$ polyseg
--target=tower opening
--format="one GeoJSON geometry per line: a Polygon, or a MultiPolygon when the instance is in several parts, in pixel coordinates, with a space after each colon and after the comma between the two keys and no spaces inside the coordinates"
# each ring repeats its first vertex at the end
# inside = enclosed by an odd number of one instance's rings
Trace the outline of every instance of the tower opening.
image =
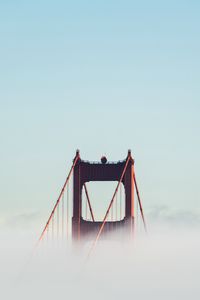
{"type": "MultiPolygon", "coordinates": [[[[87,188],[89,199],[92,209],[94,216],[95,221],[103,221],[105,215],[117,185],[117,181],[101,182],[99,181],[87,182],[87,188]]],[[[119,189],[109,213],[107,221],[119,221],[125,218],[125,192],[123,184],[120,184],[119,189]]],[[[92,218],[89,207],[87,196],[84,189],[82,189],[82,218],[85,220],[92,220],[92,218]]]]}

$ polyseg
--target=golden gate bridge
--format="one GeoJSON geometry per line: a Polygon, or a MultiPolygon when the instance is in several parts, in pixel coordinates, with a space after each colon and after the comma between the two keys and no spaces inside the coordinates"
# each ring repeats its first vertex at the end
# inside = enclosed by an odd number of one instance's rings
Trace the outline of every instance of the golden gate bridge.
{"type": "Polygon", "coordinates": [[[38,243],[47,240],[62,239],[69,238],[75,243],[93,238],[93,248],[101,237],[111,237],[111,233],[116,233],[121,232],[125,235],[133,236],[137,219],[135,216],[135,193],[136,195],[137,207],[141,217],[145,231],[147,230],[142,204],[136,178],[134,166],[134,160],[129,149],[127,156],[124,160],[116,162],[108,162],[105,156],[102,157],[100,162],[94,162],[86,161],[81,159],[79,150],[77,150],[71,168],[55,204],[45,225],[39,238],[38,243]],[[97,220],[91,204],[87,183],[98,181],[107,182],[115,181],[116,185],[115,189],[104,216],[101,221],[97,220]],[[70,186],[71,178],[73,178],[72,197],[72,210],[70,203],[70,186]]]}

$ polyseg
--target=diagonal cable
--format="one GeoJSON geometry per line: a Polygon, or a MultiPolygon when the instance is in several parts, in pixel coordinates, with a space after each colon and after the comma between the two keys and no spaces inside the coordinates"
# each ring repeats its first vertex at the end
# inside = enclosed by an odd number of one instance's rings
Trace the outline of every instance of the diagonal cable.
{"type": "Polygon", "coordinates": [[[88,191],[86,185],[86,184],[83,185],[85,192],[86,196],[89,208],[93,222],[95,222],[94,216],[91,204],[89,197],[88,191]]]}
{"type": "Polygon", "coordinates": [[[38,241],[39,242],[41,241],[47,229],[52,218],[59,203],[64,192],[66,186],[71,176],[72,172],[73,171],[76,164],[79,158],[79,155],[77,155],[74,160],[73,164],[68,175],[61,191],[52,211],[44,228],[42,232],[38,241]]]}
{"type": "Polygon", "coordinates": [[[137,183],[135,173],[133,174],[134,180],[134,182],[136,190],[137,197],[138,201],[141,214],[144,226],[145,232],[147,232],[147,228],[145,219],[143,209],[141,200],[139,192],[137,183]]]}
{"type": "Polygon", "coordinates": [[[130,156],[128,156],[125,166],[121,175],[120,180],[119,180],[116,188],[112,198],[110,202],[109,206],[107,210],[101,226],[99,230],[95,240],[94,241],[90,250],[89,254],[89,256],[95,247],[97,243],[104,228],[106,221],[107,218],[110,210],[112,206],[119,187],[122,181],[128,165],[130,158],[130,156]]]}

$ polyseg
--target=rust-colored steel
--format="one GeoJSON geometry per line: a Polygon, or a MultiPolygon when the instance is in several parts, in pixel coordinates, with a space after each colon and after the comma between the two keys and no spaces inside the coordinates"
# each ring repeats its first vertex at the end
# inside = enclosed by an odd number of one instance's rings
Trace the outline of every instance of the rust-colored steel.
{"type": "Polygon", "coordinates": [[[66,211],[67,209],[66,214],[66,235],[68,240],[69,234],[69,183],[67,186],[67,207],[66,211]]]}
{"type": "Polygon", "coordinates": [[[51,228],[52,238],[61,235],[63,239],[65,229],[64,231],[65,217],[66,219],[66,224],[67,238],[68,236],[69,227],[72,229],[72,237],[73,241],[77,241],[81,239],[84,241],[86,236],[88,238],[95,237],[89,253],[90,254],[96,245],[101,235],[107,239],[107,233],[114,232],[119,228],[125,230],[130,226],[132,238],[134,231],[134,191],[136,188],[138,211],[140,210],[141,215],[145,230],[147,231],[146,223],[139,191],[134,170],[134,161],[129,150],[126,159],[116,162],[91,162],[82,160],[78,150],[73,161],[72,166],[57,200],[36,245],[43,239],[44,235],[48,238],[51,228]],[[104,217],[102,221],[95,221],[94,215],[87,188],[86,183],[93,181],[116,181],[117,185],[104,217]],[[73,202],[72,227],[68,226],[69,218],[69,181],[73,172],[73,202]],[[85,220],[82,216],[82,189],[84,189],[86,197],[86,210],[90,210],[91,220],[85,220]],[[122,215],[122,184],[124,188],[124,200],[125,204],[124,211],[124,218],[122,215]],[[65,215],[64,192],[67,187],[66,208],[66,217],[65,215]],[[117,197],[118,190],[120,189],[119,197],[117,197]],[[117,218],[114,219],[114,213],[117,218]]]}
{"type": "Polygon", "coordinates": [[[111,208],[111,221],[113,221],[113,205],[111,208]]]}
{"type": "Polygon", "coordinates": [[[61,232],[62,236],[62,241],[64,237],[64,199],[65,201],[64,197],[64,193],[63,192],[62,199],[62,225],[61,230],[62,234],[61,232]]]}
{"type": "Polygon", "coordinates": [[[125,198],[124,200],[125,204],[124,215],[123,219],[119,220],[114,220],[115,211],[112,204],[111,209],[109,212],[110,219],[106,221],[104,232],[108,232],[112,230],[113,232],[119,228],[125,228],[129,222],[130,218],[134,218],[134,183],[133,179],[134,165],[134,161],[131,155],[131,151],[129,149],[128,154],[125,160],[114,162],[107,162],[105,163],[85,161],[80,158],[74,169],[73,176],[73,203],[72,226],[72,238],[74,242],[81,240],[85,240],[86,235],[90,239],[92,235],[96,236],[101,226],[103,221],[96,221],[84,220],[82,214],[83,210],[82,209],[82,188],[84,191],[84,184],[88,182],[104,181],[115,181],[119,182],[121,175],[123,171],[128,158],[129,158],[129,162],[123,177],[122,182],[125,192],[125,198]]]}
{"type": "Polygon", "coordinates": [[[79,154],[77,151],[77,153],[72,166],[65,182],[61,191],[54,207],[44,228],[41,234],[38,242],[40,242],[42,239],[52,218],[54,215],[56,209],[59,203],[64,192],[66,186],[70,178],[74,168],[79,158],[79,154]]]}
{"type": "Polygon", "coordinates": [[[107,218],[110,210],[112,206],[115,199],[115,197],[119,188],[120,185],[122,181],[128,165],[130,158],[130,156],[128,156],[124,169],[121,175],[120,180],[119,180],[116,188],[114,193],[107,210],[105,215],[101,226],[99,230],[95,240],[92,246],[90,253],[91,253],[91,251],[95,248],[96,244],[97,243],[104,228],[106,221],[107,218]]]}
{"type": "Polygon", "coordinates": [[[147,232],[147,228],[145,218],[144,216],[142,204],[139,192],[137,183],[135,174],[134,172],[133,178],[134,176],[134,180],[136,191],[137,196],[140,210],[144,226],[146,232],[147,232]]]}
{"type": "Polygon", "coordinates": [[[122,218],[122,186],[120,183],[120,221],[122,218]]]}
{"type": "Polygon", "coordinates": [[[60,220],[59,213],[59,205],[58,203],[57,210],[57,229],[56,227],[57,240],[59,239],[59,227],[60,222],[59,218],[60,220]]]}
{"type": "Polygon", "coordinates": [[[83,185],[85,192],[88,204],[92,219],[93,222],[95,222],[94,215],[91,204],[89,197],[88,191],[86,185],[86,184],[83,185]]]}

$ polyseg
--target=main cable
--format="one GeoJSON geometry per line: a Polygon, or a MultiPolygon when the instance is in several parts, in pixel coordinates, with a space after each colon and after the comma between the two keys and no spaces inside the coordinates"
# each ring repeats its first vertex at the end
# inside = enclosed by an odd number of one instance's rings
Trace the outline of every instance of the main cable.
{"type": "Polygon", "coordinates": [[[101,226],[96,237],[96,238],[93,243],[88,256],[90,255],[92,251],[95,247],[97,243],[104,228],[106,221],[107,217],[112,206],[119,187],[122,181],[127,168],[128,164],[130,160],[130,156],[128,156],[125,166],[121,175],[120,180],[119,180],[116,188],[112,198],[110,202],[109,206],[107,210],[101,226]]]}
{"type": "Polygon", "coordinates": [[[147,228],[145,219],[143,209],[141,200],[138,187],[136,179],[135,173],[133,174],[134,180],[134,182],[136,190],[137,197],[138,201],[141,214],[144,226],[145,232],[147,232],[147,228]]]}
{"type": "Polygon", "coordinates": [[[59,203],[64,192],[66,186],[71,176],[72,172],[73,171],[76,164],[79,158],[81,158],[77,154],[75,158],[72,166],[65,182],[61,191],[52,211],[44,228],[42,232],[38,241],[39,242],[41,241],[47,229],[52,218],[59,203]]]}

